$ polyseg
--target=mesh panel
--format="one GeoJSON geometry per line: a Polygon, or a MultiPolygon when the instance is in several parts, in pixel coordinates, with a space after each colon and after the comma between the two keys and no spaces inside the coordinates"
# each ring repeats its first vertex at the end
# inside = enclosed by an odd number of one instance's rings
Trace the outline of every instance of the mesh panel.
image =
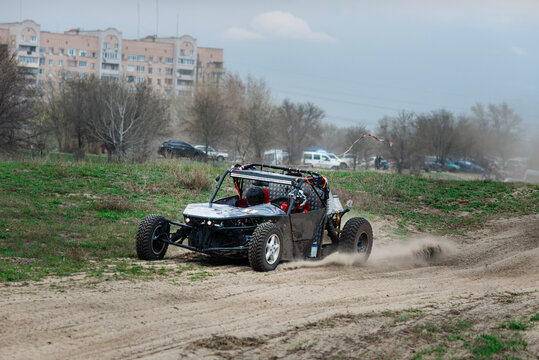
{"type": "MultiPolygon", "coordinates": [[[[243,179],[243,194],[245,195],[250,188],[256,186],[265,188],[269,191],[270,201],[278,198],[287,197],[293,187],[289,185],[280,184],[276,183],[268,183],[267,186],[262,186],[259,184],[254,185],[259,181],[243,179]]],[[[312,210],[323,208],[322,202],[321,202],[319,197],[316,194],[310,184],[304,183],[302,189],[305,194],[306,195],[312,210]]],[[[323,193],[320,189],[319,192],[320,196],[323,196],[323,193]]]]}

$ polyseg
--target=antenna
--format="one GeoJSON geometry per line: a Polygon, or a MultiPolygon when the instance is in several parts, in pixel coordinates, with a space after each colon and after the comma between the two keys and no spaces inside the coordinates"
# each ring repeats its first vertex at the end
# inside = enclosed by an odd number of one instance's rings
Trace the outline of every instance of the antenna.
{"type": "Polygon", "coordinates": [[[177,17],[176,30],[176,38],[180,37],[179,36],[179,13],[177,13],[177,17]]]}
{"type": "Polygon", "coordinates": [[[159,19],[158,4],[158,0],[156,0],[156,39],[158,36],[158,29],[159,19]]]}
{"type": "Polygon", "coordinates": [[[137,39],[140,39],[140,1],[141,0],[137,1],[137,15],[138,19],[137,26],[137,39]]]}

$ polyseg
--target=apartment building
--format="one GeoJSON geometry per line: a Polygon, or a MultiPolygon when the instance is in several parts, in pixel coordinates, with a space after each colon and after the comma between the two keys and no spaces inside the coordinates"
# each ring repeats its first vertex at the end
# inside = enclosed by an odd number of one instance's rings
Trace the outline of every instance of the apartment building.
{"type": "Polygon", "coordinates": [[[40,83],[50,80],[55,81],[72,78],[82,78],[92,75],[102,78],[111,78],[124,79],[128,82],[137,83],[146,82],[160,92],[171,92],[187,94],[192,93],[195,82],[219,82],[224,74],[223,61],[223,49],[199,47],[195,38],[189,35],[162,38],[153,36],[148,36],[138,40],[124,39],[121,32],[114,28],[88,31],[79,29],[68,30],[63,33],[53,33],[41,30],[40,25],[31,20],[26,20],[21,22],[0,24],[0,45],[6,46],[10,52],[15,54],[20,65],[40,83]]]}

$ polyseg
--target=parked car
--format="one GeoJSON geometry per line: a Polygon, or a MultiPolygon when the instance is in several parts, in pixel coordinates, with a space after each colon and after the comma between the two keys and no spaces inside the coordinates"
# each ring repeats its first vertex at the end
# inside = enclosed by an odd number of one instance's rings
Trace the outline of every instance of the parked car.
{"type": "Polygon", "coordinates": [[[479,173],[485,173],[485,170],[481,167],[475,164],[470,161],[461,159],[455,159],[457,160],[452,160],[452,162],[459,166],[460,171],[472,172],[479,173]]]}
{"type": "Polygon", "coordinates": [[[228,159],[228,153],[220,152],[214,149],[213,147],[209,146],[207,148],[207,153],[206,150],[206,146],[204,145],[196,145],[195,148],[204,152],[211,159],[213,159],[220,162],[228,159]]]}
{"type": "Polygon", "coordinates": [[[340,169],[347,168],[347,164],[340,159],[334,154],[332,153],[313,151],[303,151],[303,164],[308,165],[312,167],[326,169],[331,169],[335,170],[340,169]]]}
{"type": "Polygon", "coordinates": [[[350,168],[354,168],[354,163],[355,165],[355,167],[358,168],[361,166],[360,163],[359,159],[353,154],[345,154],[340,158],[342,162],[346,163],[347,167],[350,168]]]}
{"type": "Polygon", "coordinates": [[[319,260],[336,251],[355,254],[364,261],[368,260],[373,244],[372,227],[366,219],[354,216],[344,223],[342,218],[349,210],[342,207],[339,198],[331,193],[330,185],[324,176],[312,171],[260,164],[236,165],[216,178],[218,183],[213,194],[208,202],[188,205],[183,212],[183,221],[171,220],[156,214],[147,215],[140,224],[136,237],[136,250],[139,260],[162,260],[169,245],[216,256],[230,256],[247,258],[253,270],[262,272],[274,270],[282,260],[306,259],[319,260]],[[217,198],[221,188],[235,188],[238,194],[217,198]],[[299,212],[295,211],[306,203],[310,205],[299,212]],[[329,241],[323,240],[326,234],[329,241]]]}
{"type": "Polygon", "coordinates": [[[161,144],[158,150],[158,154],[166,158],[179,157],[183,157],[192,159],[197,160],[203,160],[207,159],[207,155],[202,151],[195,148],[191,145],[185,142],[180,141],[168,140],[161,144]]]}

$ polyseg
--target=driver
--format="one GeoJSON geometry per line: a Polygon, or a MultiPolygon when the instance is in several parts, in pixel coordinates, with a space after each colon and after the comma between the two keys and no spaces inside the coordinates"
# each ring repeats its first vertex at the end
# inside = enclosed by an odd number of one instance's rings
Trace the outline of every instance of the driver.
{"type": "MultiPolygon", "coordinates": [[[[310,206],[307,197],[302,190],[295,189],[288,195],[294,199],[293,206],[291,213],[304,213],[310,211],[310,206]]],[[[286,201],[286,202],[280,205],[280,207],[283,211],[287,213],[290,205],[290,201],[286,201]]]]}

